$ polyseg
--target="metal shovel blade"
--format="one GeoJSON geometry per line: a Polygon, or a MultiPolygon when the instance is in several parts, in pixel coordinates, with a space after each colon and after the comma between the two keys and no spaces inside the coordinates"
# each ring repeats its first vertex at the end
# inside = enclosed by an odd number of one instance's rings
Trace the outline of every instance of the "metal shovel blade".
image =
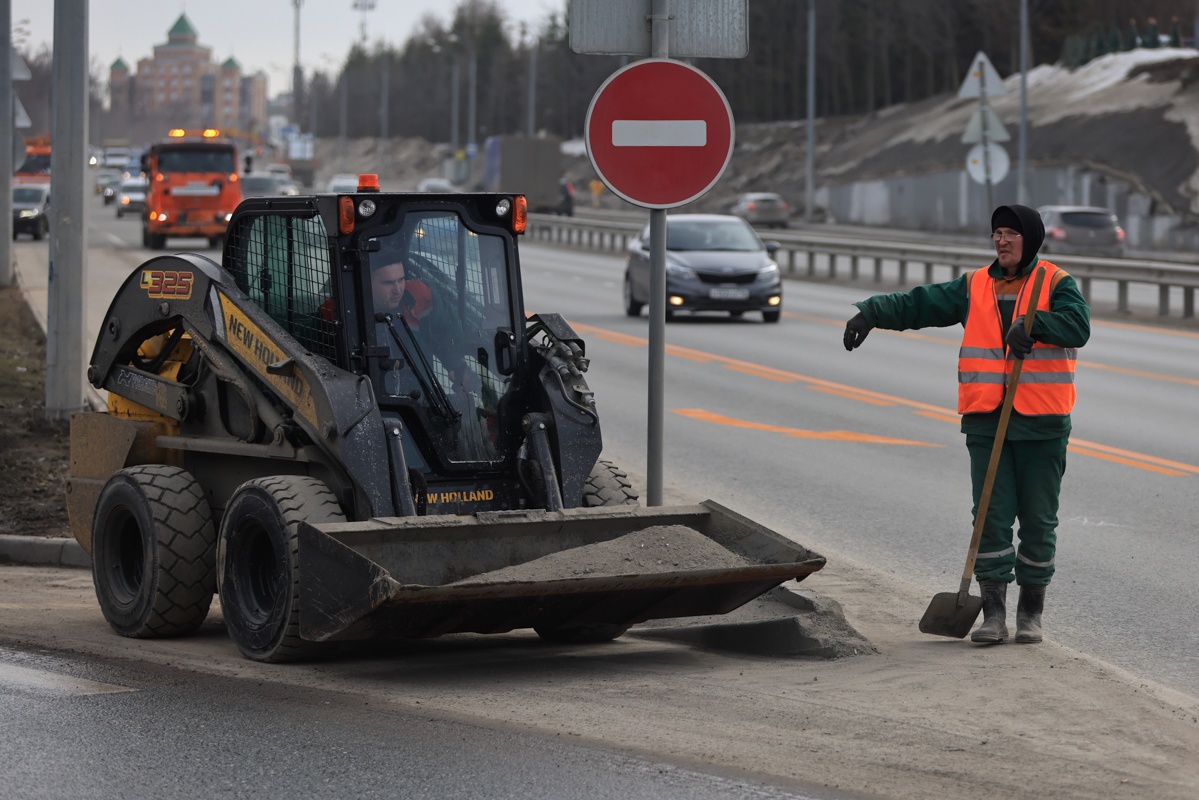
{"type": "Polygon", "coordinates": [[[982,597],[957,592],[937,593],[932,599],[919,624],[919,629],[922,633],[962,639],[969,633],[982,609],[982,597]]]}

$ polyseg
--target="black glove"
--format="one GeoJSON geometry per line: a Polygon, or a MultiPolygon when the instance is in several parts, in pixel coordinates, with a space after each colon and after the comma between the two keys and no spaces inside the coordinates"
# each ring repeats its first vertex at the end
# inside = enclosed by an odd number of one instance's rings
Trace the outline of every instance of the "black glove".
{"type": "Polygon", "coordinates": [[[1024,330],[1025,315],[1020,315],[1015,318],[1006,335],[1005,340],[1012,355],[1016,358],[1022,360],[1032,349],[1035,340],[1024,330]]]}
{"type": "Polygon", "coordinates": [[[874,326],[868,323],[861,311],[847,322],[843,340],[846,351],[850,351],[860,346],[874,326]]]}

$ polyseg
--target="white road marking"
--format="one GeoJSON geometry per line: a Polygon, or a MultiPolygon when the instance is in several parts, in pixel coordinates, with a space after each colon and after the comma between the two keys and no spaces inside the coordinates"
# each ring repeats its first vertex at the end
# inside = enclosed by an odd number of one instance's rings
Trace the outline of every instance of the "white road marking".
{"type": "Polygon", "coordinates": [[[93,695],[137,691],[136,689],[98,682],[0,662],[0,690],[9,689],[47,691],[59,694],[80,695],[93,695]]]}
{"type": "Polygon", "coordinates": [[[612,144],[616,147],[702,147],[707,144],[705,120],[617,120],[612,121],[612,144]]]}

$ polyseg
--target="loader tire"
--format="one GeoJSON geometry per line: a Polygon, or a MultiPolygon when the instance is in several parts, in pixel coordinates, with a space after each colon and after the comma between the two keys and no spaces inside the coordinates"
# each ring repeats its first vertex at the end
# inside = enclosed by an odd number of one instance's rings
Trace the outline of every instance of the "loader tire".
{"type": "Polygon", "coordinates": [[[92,527],[92,572],[97,598],[105,618],[116,632],[127,637],[151,638],[187,635],[197,629],[207,616],[216,586],[215,562],[216,534],[207,500],[197,481],[186,471],[171,466],[149,465],[126,468],[114,474],[106,483],[98,499],[92,527]]]}
{"type": "Polygon", "coordinates": [[[245,657],[262,662],[283,662],[317,658],[329,649],[325,643],[305,641],[300,637],[298,600],[301,577],[298,566],[298,526],[300,521],[315,523],[342,521],[346,519],[334,495],[320,479],[287,475],[254,479],[241,485],[227,504],[221,525],[218,552],[218,588],[226,628],[245,657]]]}
{"type": "Polygon", "coordinates": [[[626,473],[610,462],[600,459],[593,468],[584,486],[582,501],[582,506],[587,507],[627,505],[640,505],[639,498],[626,473]]]}

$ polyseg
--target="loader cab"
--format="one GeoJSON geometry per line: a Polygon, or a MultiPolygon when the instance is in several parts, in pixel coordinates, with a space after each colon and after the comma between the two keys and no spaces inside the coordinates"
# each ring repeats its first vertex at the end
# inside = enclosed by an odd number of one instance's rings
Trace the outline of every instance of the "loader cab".
{"type": "Polygon", "coordinates": [[[512,225],[497,214],[495,195],[440,196],[363,193],[355,195],[251,199],[242,203],[230,226],[223,260],[239,287],[305,348],[340,368],[367,377],[384,418],[400,418],[405,430],[403,444],[408,466],[431,477],[476,474],[511,468],[524,439],[514,396],[524,390],[518,377],[524,321],[512,225]],[[352,224],[345,224],[344,203],[353,203],[352,224]]]}
{"type": "Polygon", "coordinates": [[[427,447],[420,449],[437,471],[496,467],[515,454],[519,430],[505,412],[514,389],[512,362],[520,315],[519,288],[513,286],[510,260],[516,256],[508,232],[473,216],[465,204],[427,202],[404,208],[391,225],[366,232],[357,249],[365,256],[358,272],[366,348],[365,373],[371,378],[381,410],[408,418],[414,435],[427,437],[427,447]]]}

